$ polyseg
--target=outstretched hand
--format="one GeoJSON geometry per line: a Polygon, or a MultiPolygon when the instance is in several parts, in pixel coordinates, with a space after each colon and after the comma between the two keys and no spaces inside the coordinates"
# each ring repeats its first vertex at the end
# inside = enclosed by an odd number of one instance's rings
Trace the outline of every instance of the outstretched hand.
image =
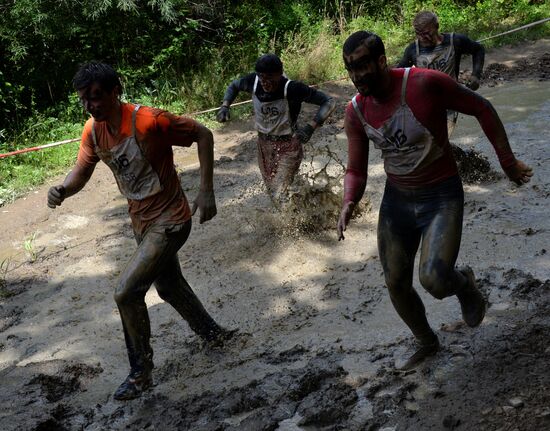
{"type": "Polygon", "coordinates": [[[479,88],[480,84],[479,80],[480,79],[475,76],[471,76],[466,84],[467,87],[474,91],[475,91],[479,88]]]}
{"type": "Polygon", "coordinates": [[[355,202],[347,202],[343,204],[340,216],[338,222],[337,228],[338,236],[338,240],[344,240],[345,238],[343,233],[346,229],[348,225],[355,207],[355,202]]]}
{"type": "Polygon", "coordinates": [[[217,214],[217,210],[215,200],[215,196],[213,191],[199,191],[199,193],[193,202],[192,213],[193,216],[198,208],[200,211],[200,224],[213,218],[217,214]]]}
{"type": "Polygon", "coordinates": [[[519,185],[525,184],[525,183],[529,182],[533,174],[533,169],[520,160],[516,159],[515,164],[509,168],[505,170],[505,172],[509,179],[519,185]]]}
{"type": "Polygon", "coordinates": [[[218,111],[216,116],[217,120],[217,121],[222,123],[230,120],[230,109],[228,106],[222,105],[218,111]]]}
{"type": "Polygon", "coordinates": [[[54,186],[49,189],[47,197],[47,204],[49,208],[55,209],[56,207],[61,205],[65,198],[66,191],[63,185],[57,185],[59,186],[54,186]]]}
{"type": "Polygon", "coordinates": [[[303,127],[299,128],[295,131],[295,135],[302,144],[304,144],[309,141],[314,131],[314,127],[309,124],[305,124],[303,127]]]}

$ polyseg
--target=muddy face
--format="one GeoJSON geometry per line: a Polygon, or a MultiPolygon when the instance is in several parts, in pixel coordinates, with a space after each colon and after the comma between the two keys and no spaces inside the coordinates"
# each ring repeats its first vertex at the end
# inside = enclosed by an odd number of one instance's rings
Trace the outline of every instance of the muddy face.
{"type": "Polygon", "coordinates": [[[374,95],[374,97],[383,95],[383,73],[386,68],[386,57],[382,55],[377,59],[373,58],[368,47],[364,43],[348,55],[344,54],[344,61],[346,69],[350,78],[359,92],[364,96],[374,95]]]}
{"type": "Polygon", "coordinates": [[[118,94],[118,89],[116,88],[109,92],[103,89],[99,83],[95,82],[87,88],[76,91],[82,104],[88,113],[97,121],[105,121],[113,115],[119,107],[118,94]]]}
{"type": "Polygon", "coordinates": [[[259,73],[257,74],[259,82],[263,89],[266,93],[270,93],[274,92],[278,89],[282,76],[282,72],[272,72],[270,73],[259,73]]]}
{"type": "Polygon", "coordinates": [[[422,26],[415,27],[415,33],[417,37],[420,46],[425,47],[434,47],[442,42],[442,38],[439,32],[438,27],[435,23],[430,23],[430,24],[422,26]]]}

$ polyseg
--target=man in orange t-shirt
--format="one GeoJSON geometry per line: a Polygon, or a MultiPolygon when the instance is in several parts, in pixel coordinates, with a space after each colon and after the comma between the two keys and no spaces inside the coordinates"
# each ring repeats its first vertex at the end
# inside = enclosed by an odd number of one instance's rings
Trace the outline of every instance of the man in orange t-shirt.
{"type": "Polygon", "coordinates": [[[213,136],[209,129],[194,120],[174,115],[166,111],[120,102],[121,86],[117,73],[109,65],[94,62],[82,65],[72,81],[85,108],[91,115],[84,128],[76,165],[61,185],[50,188],[48,195],[48,205],[51,209],[62,204],[63,200],[79,192],[91,177],[97,163],[101,160],[107,164],[113,172],[120,191],[128,200],[128,207],[138,248],[120,275],[114,295],[121,317],[131,370],[129,375],[113,395],[120,400],[136,398],[152,384],[153,353],[150,343],[150,322],[144,298],[153,281],[160,297],[175,308],[199,336],[208,341],[222,341],[233,333],[220,327],[207,312],[182,275],[177,253],[188,238],[191,228],[191,215],[200,209],[200,223],[211,220],[217,213],[213,188],[213,136]],[[174,167],[172,145],[189,147],[193,142],[197,142],[201,173],[200,190],[191,210],[174,167]]]}

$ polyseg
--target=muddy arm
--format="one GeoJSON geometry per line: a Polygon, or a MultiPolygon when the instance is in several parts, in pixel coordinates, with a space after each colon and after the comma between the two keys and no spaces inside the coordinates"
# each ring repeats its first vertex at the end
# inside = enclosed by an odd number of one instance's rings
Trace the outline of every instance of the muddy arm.
{"type": "Polygon", "coordinates": [[[351,219],[355,207],[362,197],[365,191],[368,175],[368,147],[369,143],[368,138],[350,103],[346,110],[344,126],[348,142],[348,162],[344,180],[344,194],[341,213],[338,221],[337,228],[338,240],[345,239],[343,232],[345,231],[351,219]]]}
{"type": "Polygon", "coordinates": [[[200,223],[210,220],[217,214],[213,185],[213,148],[214,144],[212,132],[207,128],[199,123],[198,128],[197,142],[198,146],[198,154],[200,166],[200,189],[197,197],[193,203],[192,214],[195,214],[197,207],[200,211],[200,223]]]}
{"type": "Polygon", "coordinates": [[[225,92],[222,105],[229,107],[237,97],[241,91],[245,91],[251,93],[253,89],[254,82],[256,75],[255,73],[251,73],[240,78],[234,80],[230,83],[225,92]]]}
{"type": "Polygon", "coordinates": [[[415,43],[411,43],[405,50],[403,56],[397,64],[396,67],[399,68],[411,67],[416,64],[415,63],[416,52],[415,51],[415,43]]]}
{"type": "Polygon", "coordinates": [[[472,75],[480,80],[484,63],[485,54],[485,50],[483,46],[479,43],[472,40],[466,36],[461,34],[455,34],[455,46],[461,54],[470,54],[472,57],[472,75]]]}
{"type": "Polygon", "coordinates": [[[529,181],[532,174],[532,169],[520,160],[516,159],[509,142],[504,126],[492,104],[486,99],[474,92],[466,88],[456,84],[452,90],[455,94],[450,97],[450,108],[468,115],[472,115],[476,117],[489,141],[490,141],[496,153],[502,168],[508,177],[517,184],[520,185],[529,181]]]}
{"type": "Polygon", "coordinates": [[[327,100],[321,104],[313,120],[310,124],[315,128],[320,127],[328,118],[332,113],[336,107],[336,102],[332,97],[327,97],[327,100]]]}
{"type": "Polygon", "coordinates": [[[53,208],[60,206],[65,199],[79,192],[83,188],[90,178],[95,168],[95,164],[90,164],[83,167],[78,164],[76,164],[72,171],[66,177],[62,185],[54,186],[49,189],[47,199],[48,207],[53,208]]]}
{"type": "Polygon", "coordinates": [[[68,174],[63,183],[63,186],[65,190],[65,198],[69,197],[79,192],[85,185],[89,180],[95,169],[96,164],[83,167],[77,164],[69,174],[68,174]]]}

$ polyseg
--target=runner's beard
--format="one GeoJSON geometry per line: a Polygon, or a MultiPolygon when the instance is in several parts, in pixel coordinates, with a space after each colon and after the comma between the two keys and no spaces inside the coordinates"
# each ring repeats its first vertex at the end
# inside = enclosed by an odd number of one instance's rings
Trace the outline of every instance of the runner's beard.
{"type": "Polygon", "coordinates": [[[365,75],[359,80],[354,82],[354,84],[358,90],[361,95],[365,96],[376,95],[377,91],[381,86],[381,74],[374,72],[376,73],[370,73],[365,75]]]}

